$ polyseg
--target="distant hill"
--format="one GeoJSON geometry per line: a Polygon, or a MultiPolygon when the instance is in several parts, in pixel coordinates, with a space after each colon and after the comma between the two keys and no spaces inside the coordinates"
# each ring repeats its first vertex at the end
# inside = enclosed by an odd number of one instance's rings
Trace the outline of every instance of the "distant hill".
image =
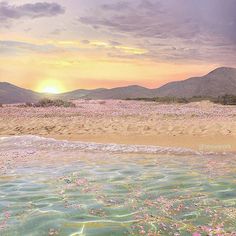
{"type": "Polygon", "coordinates": [[[81,98],[89,96],[91,94],[95,94],[103,91],[107,91],[106,90],[105,88],[100,88],[98,89],[90,90],[80,89],[65,93],[59,94],[54,97],[57,97],[61,99],[70,100],[82,99],[81,98]]]}
{"type": "Polygon", "coordinates": [[[41,96],[42,95],[33,91],[21,88],[6,82],[0,82],[0,103],[6,104],[7,103],[17,103],[36,102],[41,96]]]}
{"type": "Polygon", "coordinates": [[[87,99],[125,99],[161,97],[171,96],[169,97],[184,97],[188,98],[193,96],[216,97],[228,94],[236,95],[236,69],[234,68],[221,67],[216,69],[208,74],[201,77],[196,77],[181,81],[171,82],[157,89],[150,89],[136,85],[106,89],[102,88],[98,89],[90,90],[79,89],[74,91],[56,95],[47,95],[34,92],[30,90],[24,89],[5,82],[0,82],[0,103],[11,103],[34,102],[43,97],[58,98],[66,100],[87,99]]]}
{"type": "MultiPolygon", "coordinates": [[[[121,87],[110,89],[93,90],[93,92],[86,90],[87,95],[81,96],[80,90],[78,90],[79,98],[92,99],[112,99],[141,98],[160,97],[164,97],[168,96],[173,97],[184,97],[188,98],[193,96],[216,97],[227,94],[231,94],[236,95],[236,69],[234,68],[221,67],[216,69],[208,74],[201,77],[196,77],[181,81],[171,82],[159,88],[155,89],[150,89],[136,85],[129,86],[125,87],[121,87]]],[[[76,95],[76,91],[66,94],[66,99],[73,99],[76,95]]]]}
{"type": "Polygon", "coordinates": [[[171,82],[157,89],[156,90],[156,95],[161,97],[165,96],[182,97],[187,97],[185,98],[196,96],[206,96],[217,97],[222,95],[229,94],[236,95],[236,69],[234,68],[221,67],[216,69],[208,74],[204,76],[191,78],[183,81],[171,82]]]}
{"type": "Polygon", "coordinates": [[[152,97],[156,94],[154,94],[152,89],[150,89],[136,85],[133,85],[125,87],[120,87],[109,89],[98,91],[96,91],[85,96],[85,98],[90,99],[124,99],[129,98],[148,97],[152,97]]]}

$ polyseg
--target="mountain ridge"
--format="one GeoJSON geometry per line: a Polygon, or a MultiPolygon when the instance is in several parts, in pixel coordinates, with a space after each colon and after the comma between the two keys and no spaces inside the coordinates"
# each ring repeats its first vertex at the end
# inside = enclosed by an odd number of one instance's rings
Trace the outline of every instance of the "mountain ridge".
{"type": "Polygon", "coordinates": [[[192,77],[185,80],[180,81],[176,81],[170,82],[162,86],[157,89],[157,95],[160,96],[187,97],[200,96],[207,96],[214,97],[221,96],[227,94],[231,94],[236,95],[236,69],[229,67],[219,67],[205,75],[200,77],[192,77]]]}
{"type": "Polygon", "coordinates": [[[91,89],[79,89],[64,93],[55,95],[41,94],[28,89],[21,88],[7,82],[0,82],[0,103],[13,103],[34,102],[44,97],[48,97],[58,99],[70,100],[83,99],[125,99],[161,97],[171,96],[172,97],[183,97],[187,98],[195,96],[216,97],[228,94],[236,95],[236,68],[228,67],[219,67],[205,75],[197,77],[192,77],[185,80],[170,82],[158,88],[151,89],[136,85],[117,87],[109,89],[105,88],[91,89]]]}
{"type": "Polygon", "coordinates": [[[7,82],[0,82],[0,103],[18,103],[35,102],[39,100],[41,96],[40,97],[40,93],[35,92],[31,90],[22,88],[7,82]]]}

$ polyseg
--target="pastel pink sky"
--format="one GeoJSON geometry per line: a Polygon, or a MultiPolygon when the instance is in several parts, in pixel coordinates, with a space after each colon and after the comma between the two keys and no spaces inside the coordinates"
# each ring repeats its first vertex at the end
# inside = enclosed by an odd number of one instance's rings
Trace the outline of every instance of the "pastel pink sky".
{"type": "Polygon", "coordinates": [[[130,0],[101,0],[97,1],[91,0],[60,0],[54,1],[42,0],[13,0],[0,2],[0,81],[6,81],[14,84],[41,92],[48,88],[55,88],[58,92],[62,92],[82,88],[114,87],[136,84],[148,87],[157,87],[169,81],[185,79],[189,77],[202,75],[219,66],[234,66],[236,61],[235,51],[236,47],[236,18],[235,14],[236,2],[232,0],[226,2],[219,0],[141,0],[136,1],[130,0]]]}

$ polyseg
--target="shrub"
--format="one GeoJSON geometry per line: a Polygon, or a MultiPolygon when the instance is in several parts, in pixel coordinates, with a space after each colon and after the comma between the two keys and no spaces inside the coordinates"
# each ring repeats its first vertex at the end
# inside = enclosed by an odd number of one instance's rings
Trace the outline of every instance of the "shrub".
{"type": "Polygon", "coordinates": [[[144,98],[128,99],[125,100],[131,100],[144,101],[151,102],[155,101],[153,102],[166,103],[168,104],[173,103],[188,103],[189,101],[188,99],[184,98],[168,97],[156,97],[152,98],[144,98]]]}
{"type": "Polygon", "coordinates": [[[190,98],[186,98],[168,97],[161,97],[147,98],[143,98],[127,99],[125,100],[129,100],[146,101],[164,103],[170,104],[173,103],[180,103],[184,104],[194,102],[209,101],[220,104],[225,105],[236,105],[236,95],[229,95],[227,94],[223,96],[219,96],[218,98],[211,97],[195,96],[190,98]]]}
{"type": "Polygon", "coordinates": [[[29,102],[25,103],[26,108],[27,107],[31,107],[35,105],[32,103],[29,102]]]}
{"type": "Polygon", "coordinates": [[[216,99],[214,101],[215,103],[219,103],[223,105],[236,105],[236,96],[234,95],[229,95],[227,94],[223,96],[220,96],[216,99]]]}
{"type": "Polygon", "coordinates": [[[40,100],[38,103],[34,104],[36,107],[75,107],[75,104],[71,102],[58,99],[54,100],[53,100],[47,98],[40,100]]]}
{"type": "Polygon", "coordinates": [[[50,99],[46,98],[45,99],[41,99],[40,101],[34,104],[34,106],[39,107],[47,107],[54,106],[54,101],[50,99]]]}
{"type": "Polygon", "coordinates": [[[45,99],[41,99],[39,102],[35,103],[30,103],[28,102],[22,105],[22,104],[17,107],[73,107],[77,106],[73,103],[68,101],[64,101],[59,99],[53,100],[46,98],[45,99]]]}
{"type": "Polygon", "coordinates": [[[190,102],[191,101],[185,98],[177,98],[176,102],[179,103],[181,103],[186,104],[190,102]]]}
{"type": "Polygon", "coordinates": [[[127,100],[131,100],[144,101],[151,102],[168,103],[166,104],[176,103],[185,104],[193,102],[198,102],[206,100],[212,101],[212,98],[210,97],[206,97],[196,96],[191,98],[179,97],[162,97],[144,98],[126,99],[127,100]]]}

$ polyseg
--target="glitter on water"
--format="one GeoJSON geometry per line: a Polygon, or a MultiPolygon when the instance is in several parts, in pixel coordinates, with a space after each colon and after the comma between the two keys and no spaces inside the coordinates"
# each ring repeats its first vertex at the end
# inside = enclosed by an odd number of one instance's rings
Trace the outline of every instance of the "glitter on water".
{"type": "Polygon", "coordinates": [[[102,236],[111,235],[199,235],[235,235],[236,221],[236,154],[217,154],[191,153],[187,150],[152,149],[138,149],[130,146],[125,152],[125,147],[121,147],[122,153],[119,153],[119,147],[106,148],[93,144],[87,145],[81,152],[81,143],[58,141],[36,137],[14,137],[0,140],[0,236],[17,235],[31,235],[35,236],[48,235],[98,235],[102,236]]]}

